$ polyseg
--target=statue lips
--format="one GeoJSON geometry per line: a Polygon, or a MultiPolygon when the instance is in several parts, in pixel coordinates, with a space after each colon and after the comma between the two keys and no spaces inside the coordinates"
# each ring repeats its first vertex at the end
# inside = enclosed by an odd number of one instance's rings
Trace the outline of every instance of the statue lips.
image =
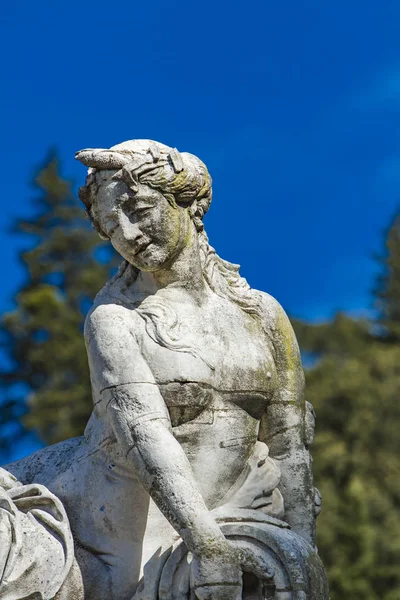
{"type": "Polygon", "coordinates": [[[151,243],[150,241],[142,241],[142,242],[134,244],[133,250],[134,250],[135,255],[139,255],[141,253],[149,247],[151,243]]]}

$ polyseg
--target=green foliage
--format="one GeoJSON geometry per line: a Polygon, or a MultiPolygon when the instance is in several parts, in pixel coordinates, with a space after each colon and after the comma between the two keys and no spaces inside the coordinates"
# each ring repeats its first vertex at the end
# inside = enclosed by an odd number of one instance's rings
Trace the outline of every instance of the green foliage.
{"type": "Polygon", "coordinates": [[[314,405],[317,416],[317,428],[313,450],[315,483],[323,495],[323,510],[318,523],[318,547],[328,571],[332,600],[396,600],[400,598],[400,401],[400,344],[387,337],[371,333],[380,330],[375,324],[354,320],[340,314],[330,323],[312,325],[299,322],[293,323],[302,349],[314,357],[314,365],[306,371],[308,400],[314,405]]]}
{"type": "Polygon", "coordinates": [[[385,335],[393,340],[400,340],[400,214],[395,216],[391,225],[387,232],[385,241],[386,249],[386,253],[379,259],[382,265],[382,274],[378,279],[378,283],[375,292],[377,299],[377,306],[380,313],[380,321],[384,327],[385,335]]]}
{"type": "Polygon", "coordinates": [[[38,432],[43,441],[51,443],[82,433],[92,406],[88,366],[82,331],[84,315],[94,296],[107,279],[115,259],[109,249],[106,261],[98,262],[96,255],[103,243],[84,216],[84,211],[71,191],[71,183],[60,177],[58,159],[53,153],[38,172],[33,184],[39,194],[35,199],[36,215],[29,220],[19,221],[16,225],[17,231],[27,234],[31,241],[31,248],[20,255],[27,272],[27,280],[17,297],[16,309],[2,317],[1,332],[10,368],[2,375],[6,385],[6,397],[7,415],[2,409],[5,424],[10,423],[10,419],[25,413],[22,420],[24,426],[38,432]]]}
{"type": "MultiPolygon", "coordinates": [[[[311,359],[307,370],[308,400],[314,405],[317,415],[317,430],[313,449],[315,481],[323,496],[324,506],[318,529],[318,545],[330,579],[332,600],[398,600],[400,596],[400,305],[400,216],[396,216],[387,233],[385,257],[381,258],[382,272],[376,291],[379,318],[374,322],[354,320],[340,313],[331,323],[313,325],[297,321],[293,322],[303,353],[311,359]]],[[[70,183],[60,177],[57,157],[52,154],[33,183],[40,194],[36,200],[37,214],[31,220],[18,222],[17,230],[29,235],[33,246],[21,256],[28,273],[27,281],[18,295],[16,309],[3,317],[1,331],[11,368],[3,375],[8,393],[0,414],[0,426],[7,424],[9,436],[16,436],[15,424],[24,412],[23,422],[26,427],[38,431],[45,442],[53,442],[82,433],[91,409],[90,380],[82,333],[84,315],[94,296],[107,279],[116,259],[113,254],[107,263],[97,261],[96,252],[104,245],[90,226],[70,188],[70,183]]]]}

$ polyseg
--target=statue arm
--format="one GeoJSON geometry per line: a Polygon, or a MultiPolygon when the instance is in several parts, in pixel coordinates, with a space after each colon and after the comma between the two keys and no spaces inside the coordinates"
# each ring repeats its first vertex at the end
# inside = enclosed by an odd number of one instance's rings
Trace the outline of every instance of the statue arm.
{"type": "Polygon", "coordinates": [[[315,514],[312,469],[312,461],[308,448],[310,437],[307,425],[311,405],[305,402],[304,392],[305,384],[299,349],[294,332],[287,316],[282,308],[276,301],[269,297],[268,302],[268,323],[273,341],[278,379],[277,389],[262,419],[260,429],[260,439],[268,445],[271,456],[281,469],[281,478],[279,488],[284,498],[285,510],[285,519],[293,529],[313,545],[315,544],[315,514]]]}
{"type": "Polygon", "coordinates": [[[130,325],[123,313],[125,309],[114,305],[100,306],[89,316],[85,325],[85,334],[92,380],[101,390],[100,397],[107,405],[107,418],[118,442],[126,456],[126,460],[131,463],[139,479],[164,515],[177,531],[195,556],[200,556],[225,545],[225,538],[208,509],[197,487],[187,456],[173,434],[168,411],[151,371],[141,353],[133,331],[129,329],[130,325]]]}

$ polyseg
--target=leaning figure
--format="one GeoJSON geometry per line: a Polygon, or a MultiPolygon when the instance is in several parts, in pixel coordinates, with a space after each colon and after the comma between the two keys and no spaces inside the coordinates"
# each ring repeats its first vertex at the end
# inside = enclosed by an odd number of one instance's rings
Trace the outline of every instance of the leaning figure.
{"type": "Polygon", "coordinates": [[[89,168],[85,186],[79,192],[90,220],[102,238],[108,239],[123,259],[118,272],[98,294],[84,324],[93,396],[93,410],[83,437],[56,444],[6,467],[23,485],[40,484],[65,508],[74,542],[74,579],[66,583],[70,600],[238,600],[243,598],[278,600],[328,600],[326,576],[315,547],[315,521],[320,499],[313,483],[309,446],[313,436],[313,410],[304,398],[304,379],[297,342],[287,316],[279,304],[268,294],[251,289],[238,272],[238,267],[220,258],[209,244],[202,222],[211,202],[211,179],[206,167],[197,157],[150,140],[131,140],[110,148],[78,151],[76,158],[89,168]]]}

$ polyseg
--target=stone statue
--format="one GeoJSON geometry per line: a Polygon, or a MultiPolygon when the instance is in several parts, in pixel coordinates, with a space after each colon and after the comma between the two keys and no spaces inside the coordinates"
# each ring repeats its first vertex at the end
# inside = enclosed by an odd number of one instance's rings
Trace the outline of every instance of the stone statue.
{"type": "MultiPolygon", "coordinates": [[[[315,547],[315,518],[320,499],[313,486],[309,448],[313,434],[313,411],[304,399],[304,378],[296,339],[284,310],[270,295],[251,289],[238,272],[238,267],[220,258],[209,244],[202,222],[211,202],[211,180],[206,167],[197,157],[149,140],[131,140],[106,149],[91,149],[78,152],[76,158],[89,168],[87,180],[79,195],[99,236],[108,239],[123,259],[117,275],[99,292],[85,322],[85,337],[90,368],[94,408],[83,437],[56,444],[6,467],[24,486],[36,483],[65,508],[74,541],[73,565],[63,584],[71,600],[151,600],[328,599],[326,577],[315,547]]],[[[16,600],[41,591],[28,588],[26,596],[3,596],[5,600],[16,600]]]]}
{"type": "Polygon", "coordinates": [[[23,485],[5,470],[0,468],[0,598],[6,600],[18,600],[29,597],[49,600],[55,597],[67,600],[66,592],[68,584],[64,586],[65,581],[74,577],[77,565],[74,561],[74,543],[65,509],[60,501],[43,486],[37,484],[23,485]],[[37,593],[35,597],[30,592],[37,593]]]}

